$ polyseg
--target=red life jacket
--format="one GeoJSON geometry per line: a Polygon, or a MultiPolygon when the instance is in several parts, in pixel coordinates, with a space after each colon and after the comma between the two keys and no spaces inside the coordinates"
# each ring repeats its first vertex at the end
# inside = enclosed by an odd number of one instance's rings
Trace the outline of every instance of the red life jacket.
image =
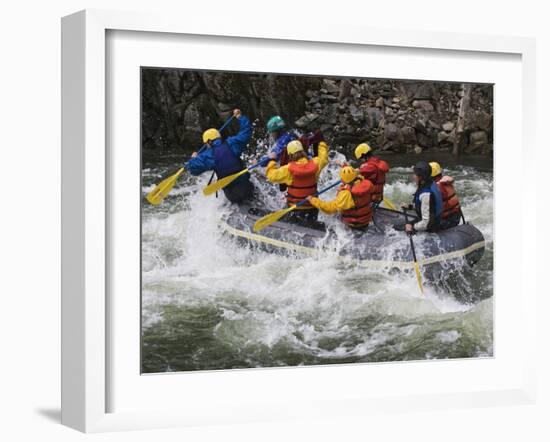
{"type": "MultiPolygon", "coordinates": [[[[292,205],[304,200],[307,196],[314,195],[317,191],[317,179],[318,165],[312,160],[308,160],[308,162],[298,163],[300,162],[290,162],[288,167],[293,179],[292,184],[287,186],[287,201],[288,205],[292,205]]],[[[296,209],[310,209],[313,207],[307,202],[296,209]]]]}
{"type": "Polygon", "coordinates": [[[459,200],[454,187],[454,178],[447,176],[442,177],[436,177],[435,181],[439,189],[442,196],[443,207],[442,208],[441,219],[445,219],[453,216],[460,215],[461,211],[459,200]]]}
{"type": "Polygon", "coordinates": [[[372,219],[373,214],[372,203],[372,194],[374,186],[369,180],[363,179],[355,181],[351,186],[348,184],[340,186],[340,190],[348,190],[351,192],[355,207],[344,211],[340,214],[344,223],[351,227],[363,227],[369,224],[372,219]]]}
{"type": "Polygon", "coordinates": [[[374,186],[372,197],[374,202],[379,202],[383,200],[383,190],[386,180],[386,174],[389,170],[389,165],[385,161],[378,158],[378,157],[373,156],[361,165],[359,171],[363,177],[371,182],[374,186]]]}

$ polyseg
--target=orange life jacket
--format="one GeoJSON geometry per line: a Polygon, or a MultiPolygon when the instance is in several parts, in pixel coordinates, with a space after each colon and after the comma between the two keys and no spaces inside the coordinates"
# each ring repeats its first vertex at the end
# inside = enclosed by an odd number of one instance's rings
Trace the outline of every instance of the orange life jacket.
{"type": "MultiPolygon", "coordinates": [[[[308,163],[290,162],[288,168],[292,176],[292,184],[287,186],[287,194],[286,196],[288,205],[292,205],[304,200],[307,196],[314,195],[317,191],[317,179],[318,165],[312,160],[308,160],[308,163]]],[[[311,203],[307,202],[296,209],[312,209],[311,203]]]]}
{"type": "Polygon", "coordinates": [[[441,219],[445,219],[453,216],[460,215],[461,211],[459,200],[454,187],[454,179],[448,176],[444,176],[435,179],[437,185],[439,189],[442,196],[442,200],[443,206],[442,208],[441,219]]]}
{"type": "Polygon", "coordinates": [[[363,177],[371,182],[374,186],[372,197],[374,202],[381,202],[383,199],[383,190],[386,180],[386,174],[389,170],[389,166],[387,162],[378,158],[378,157],[373,156],[361,165],[359,171],[363,177]]]}
{"type": "Polygon", "coordinates": [[[372,201],[372,194],[374,186],[368,179],[358,179],[351,186],[348,184],[340,186],[340,190],[348,190],[351,192],[355,207],[342,212],[341,215],[343,222],[351,227],[363,227],[369,224],[372,219],[373,214],[372,201]]]}

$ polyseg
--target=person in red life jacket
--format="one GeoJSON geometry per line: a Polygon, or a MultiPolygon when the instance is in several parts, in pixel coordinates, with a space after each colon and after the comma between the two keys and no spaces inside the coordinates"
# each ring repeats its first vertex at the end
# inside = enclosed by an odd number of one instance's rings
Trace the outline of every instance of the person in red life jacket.
{"type": "MultiPolygon", "coordinates": [[[[414,179],[417,185],[417,189],[413,197],[413,204],[403,204],[401,209],[415,210],[417,215],[417,221],[405,225],[406,232],[423,231],[435,232],[441,229],[442,198],[441,193],[437,185],[432,178],[432,169],[428,162],[424,161],[420,161],[413,167],[414,179]]],[[[399,231],[400,229],[396,226],[399,231]]]]}
{"type": "MultiPolygon", "coordinates": [[[[207,171],[215,171],[216,175],[218,179],[228,176],[241,171],[246,167],[241,158],[241,155],[249,142],[252,135],[252,127],[250,121],[246,116],[242,115],[240,109],[235,109],[233,113],[234,117],[238,120],[240,127],[238,134],[223,140],[219,131],[213,128],[206,130],[203,134],[203,143],[208,144],[208,148],[199,153],[194,152],[191,159],[183,166],[193,175],[199,175],[207,171]]],[[[234,203],[239,203],[252,197],[253,193],[253,186],[250,180],[250,174],[246,173],[222,189],[228,200],[234,203]]]]}
{"type": "Polygon", "coordinates": [[[388,163],[373,155],[373,149],[366,143],[360,143],[355,150],[355,155],[356,159],[364,161],[359,168],[359,172],[363,177],[371,182],[374,186],[373,195],[372,197],[375,204],[380,204],[383,200],[383,191],[386,180],[386,175],[389,170],[389,166],[388,163]]]}
{"type": "MultiPolygon", "coordinates": [[[[274,153],[269,154],[270,160],[266,168],[266,176],[269,181],[278,184],[285,184],[287,187],[286,199],[289,206],[296,204],[317,192],[317,183],[319,175],[322,170],[328,163],[328,145],[323,141],[319,142],[318,156],[309,159],[300,141],[294,139],[286,146],[289,156],[289,163],[283,166],[277,167],[274,153]]],[[[303,221],[317,221],[318,209],[314,208],[311,204],[305,203],[287,215],[290,220],[303,221]]]]}
{"type": "Polygon", "coordinates": [[[441,214],[441,222],[440,227],[442,230],[456,226],[460,223],[461,218],[463,218],[460,204],[454,185],[454,178],[450,176],[443,176],[440,164],[436,162],[429,162],[432,170],[432,177],[441,192],[443,206],[441,214]]]}
{"type": "MultiPolygon", "coordinates": [[[[289,156],[286,147],[291,141],[298,140],[301,142],[308,156],[311,149],[311,157],[316,157],[318,154],[318,145],[323,139],[321,132],[318,130],[312,133],[300,135],[296,130],[287,128],[287,124],[278,114],[269,119],[266,126],[269,137],[272,144],[269,153],[274,153],[280,167],[289,163],[289,156]]],[[[279,187],[282,192],[286,192],[286,184],[280,184],[279,187]]],[[[267,165],[268,160],[266,159],[262,161],[266,163],[263,166],[267,165]]]]}
{"type": "Polygon", "coordinates": [[[340,177],[344,184],[341,185],[335,199],[331,201],[323,201],[315,197],[308,197],[310,204],[315,207],[328,214],[339,213],[342,220],[348,227],[359,230],[366,230],[373,217],[373,204],[372,197],[374,189],[374,185],[368,180],[359,175],[355,169],[349,166],[343,166],[340,171],[340,177]]]}

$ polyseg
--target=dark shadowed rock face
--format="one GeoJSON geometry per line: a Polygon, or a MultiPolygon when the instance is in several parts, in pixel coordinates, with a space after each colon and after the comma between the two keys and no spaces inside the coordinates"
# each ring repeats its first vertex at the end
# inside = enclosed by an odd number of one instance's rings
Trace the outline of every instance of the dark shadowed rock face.
{"type": "Polygon", "coordinates": [[[308,77],[265,74],[253,74],[192,71],[175,69],[155,69],[143,68],[142,76],[142,144],[145,149],[169,150],[174,149],[193,149],[200,145],[201,132],[210,127],[219,127],[231,114],[232,109],[240,108],[253,120],[258,120],[263,126],[269,117],[278,114],[292,123],[303,115],[306,109],[306,91],[319,89],[323,80],[308,77]]]}
{"type": "MultiPolygon", "coordinates": [[[[321,129],[330,143],[348,155],[356,144],[366,141],[376,148],[387,152],[450,151],[457,140],[461,145],[463,153],[491,153],[493,140],[493,85],[473,85],[464,121],[464,130],[457,132],[458,116],[463,89],[460,83],[394,80],[322,78],[286,75],[187,71],[178,69],[142,69],[142,145],[144,149],[161,152],[183,149],[190,152],[201,145],[201,132],[210,127],[219,127],[231,114],[232,109],[238,107],[256,123],[255,138],[265,137],[265,123],[272,115],[279,114],[292,126],[302,131],[321,129]]],[[[227,133],[237,130],[234,124],[227,133]]]]}

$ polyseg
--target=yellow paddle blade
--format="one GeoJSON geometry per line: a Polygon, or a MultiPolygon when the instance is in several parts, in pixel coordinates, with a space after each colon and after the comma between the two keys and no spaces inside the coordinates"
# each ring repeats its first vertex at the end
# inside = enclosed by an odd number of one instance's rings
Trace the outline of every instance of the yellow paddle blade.
{"type": "Polygon", "coordinates": [[[395,206],[394,205],[390,200],[385,197],[383,199],[384,204],[388,207],[386,208],[388,208],[392,210],[396,210],[395,206]]]}
{"type": "Polygon", "coordinates": [[[146,195],[146,199],[153,205],[159,205],[169,193],[173,187],[178,178],[184,170],[184,168],[180,168],[175,174],[169,177],[162,181],[150,192],[146,195]]]}
{"type": "Polygon", "coordinates": [[[232,175],[227,176],[207,186],[203,190],[203,194],[206,196],[210,195],[222,189],[228,185],[236,179],[242,175],[248,172],[248,168],[241,171],[232,175]]]}
{"type": "Polygon", "coordinates": [[[422,294],[424,294],[423,286],[422,281],[421,273],[420,272],[420,268],[418,262],[416,262],[414,263],[415,271],[419,287],[422,294]]]}
{"type": "Polygon", "coordinates": [[[253,227],[254,232],[258,232],[266,227],[282,218],[283,216],[292,211],[296,208],[296,205],[293,205],[288,208],[274,212],[263,217],[256,221],[253,227]]]}

